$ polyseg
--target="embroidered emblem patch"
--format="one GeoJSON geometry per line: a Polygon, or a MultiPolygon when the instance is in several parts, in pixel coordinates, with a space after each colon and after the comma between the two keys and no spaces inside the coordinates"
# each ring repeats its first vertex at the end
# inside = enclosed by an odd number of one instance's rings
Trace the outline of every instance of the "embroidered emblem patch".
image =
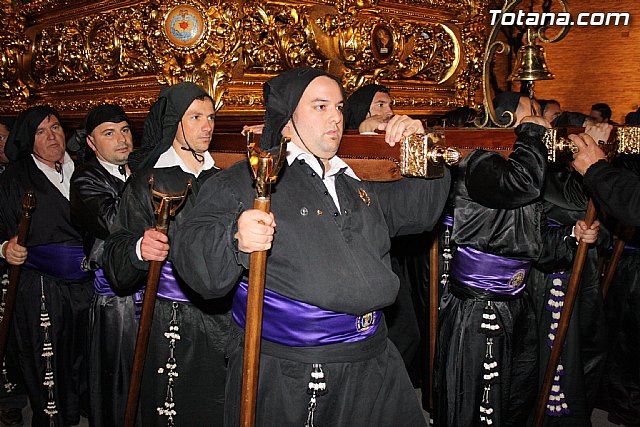
{"type": "Polygon", "coordinates": [[[371,200],[369,196],[365,190],[361,188],[357,190],[359,191],[358,192],[359,196],[364,203],[368,206],[370,206],[371,202],[371,200]]]}
{"type": "Polygon", "coordinates": [[[520,287],[523,283],[525,278],[526,272],[526,270],[517,270],[509,281],[508,284],[510,288],[514,289],[520,287]]]}
{"type": "Polygon", "coordinates": [[[356,318],[356,329],[359,331],[365,331],[371,328],[375,323],[377,316],[378,315],[376,311],[372,311],[374,312],[367,313],[363,315],[356,318]]]}

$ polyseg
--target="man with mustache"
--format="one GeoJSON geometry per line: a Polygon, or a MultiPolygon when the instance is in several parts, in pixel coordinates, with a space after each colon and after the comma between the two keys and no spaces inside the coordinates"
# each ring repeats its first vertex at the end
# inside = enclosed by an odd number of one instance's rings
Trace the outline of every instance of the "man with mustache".
{"type": "Polygon", "coordinates": [[[93,292],[90,274],[81,269],[83,254],[81,237],[71,223],[69,204],[70,180],[75,168],[74,163],[66,151],[65,136],[56,109],[46,106],[28,108],[18,118],[5,147],[10,164],[0,178],[0,251],[3,261],[11,265],[22,265],[13,323],[17,338],[20,363],[33,413],[33,426],[61,425],[65,426],[78,424],[81,411],[86,404],[87,378],[86,354],[89,307],[93,292]],[[17,231],[21,213],[21,199],[28,189],[35,191],[38,206],[33,213],[26,246],[17,244],[17,231]]]}
{"type": "Polygon", "coordinates": [[[133,140],[128,116],[119,106],[106,104],[93,108],[85,118],[84,129],[77,131],[74,138],[70,139],[70,148],[77,150],[78,159],[84,163],[75,170],[71,180],[70,197],[72,222],[84,235],[85,268],[94,272],[95,295],[91,315],[91,334],[89,376],[91,409],[90,418],[92,426],[113,426],[121,424],[123,420],[137,331],[136,302],[141,296],[131,292],[117,295],[104,276],[101,259],[105,240],[108,236],[119,207],[121,195],[127,179],[131,174],[127,164],[129,155],[133,149],[133,140]]]}

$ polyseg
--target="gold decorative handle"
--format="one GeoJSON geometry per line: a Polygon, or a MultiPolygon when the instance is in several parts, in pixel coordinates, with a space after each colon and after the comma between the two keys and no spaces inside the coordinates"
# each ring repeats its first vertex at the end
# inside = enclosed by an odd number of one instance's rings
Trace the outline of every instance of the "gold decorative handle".
{"type": "Polygon", "coordinates": [[[433,131],[425,134],[415,134],[405,138],[401,144],[400,151],[401,164],[400,167],[402,175],[429,178],[440,178],[444,176],[444,165],[450,166],[459,163],[462,154],[456,149],[444,146],[444,133],[441,131],[433,131]]]}

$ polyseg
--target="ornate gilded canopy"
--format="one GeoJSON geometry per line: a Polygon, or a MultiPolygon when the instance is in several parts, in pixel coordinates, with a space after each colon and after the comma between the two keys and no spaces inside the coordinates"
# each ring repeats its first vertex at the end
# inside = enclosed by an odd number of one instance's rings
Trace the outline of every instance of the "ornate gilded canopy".
{"type": "Polygon", "coordinates": [[[0,113],[11,113],[30,105],[47,103],[53,105],[66,117],[82,117],[92,106],[105,102],[117,102],[133,115],[144,115],[162,86],[184,80],[194,81],[204,86],[214,98],[222,116],[262,116],[262,83],[283,70],[302,65],[321,67],[341,77],[348,92],[374,80],[392,89],[398,111],[425,115],[438,114],[461,105],[475,104],[482,71],[481,63],[485,40],[487,0],[407,0],[385,1],[359,0],[272,1],[268,0],[100,0],[94,1],[48,0],[10,1],[0,11],[4,24],[0,29],[2,48],[0,52],[0,113]]]}

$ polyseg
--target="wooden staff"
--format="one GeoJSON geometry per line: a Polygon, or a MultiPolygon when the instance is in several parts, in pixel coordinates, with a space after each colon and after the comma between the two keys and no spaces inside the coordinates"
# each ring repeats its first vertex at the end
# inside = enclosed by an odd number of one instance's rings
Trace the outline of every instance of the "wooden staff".
{"type": "MultiPolygon", "coordinates": [[[[148,345],[160,275],[164,261],[150,261],[148,277],[145,291],[136,343],[131,377],[125,414],[125,427],[135,427],[140,388],[148,345]]],[[[152,175],[149,180],[151,197],[157,218],[156,230],[167,235],[170,219],[184,202],[191,187],[191,180],[189,180],[183,193],[179,194],[163,194],[154,190],[154,180],[152,175]]]]}
{"type": "MultiPolygon", "coordinates": [[[[558,328],[554,339],[543,382],[541,392],[535,414],[534,426],[541,427],[544,421],[547,403],[551,390],[566,336],[581,277],[589,246],[584,240],[580,240],[574,260],[565,298],[558,323],[558,328]]],[[[590,199],[588,205],[584,221],[589,228],[596,218],[596,210],[592,199],[590,199]]]]}
{"type": "MultiPolygon", "coordinates": [[[[240,423],[242,427],[254,427],[257,396],[263,306],[267,251],[251,252],[250,262],[246,317],[241,404],[240,423]]],[[[247,146],[250,165],[256,182],[256,197],[254,201],[254,208],[264,212],[270,212],[270,187],[275,181],[285,159],[286,149],[285,145],[289,139],[284,137],[281,142],[279,156],[275,162],[269,153],[260,151],[253,139],[253,132],[249,132],[247,136],[247,146]]]]}
{"type": "Polygon", "coordinates": [[[429,273],[430,278],[429,295],[429,378],[429,403],[430,413],[433,414],[433,385],[434,381],[433,376],[437,331],[438,310],[439,302],[439,261],[438,257],[439,243],[439,227],[435,227],[432,233],[433,238],[429,253],[430,266],[429,273]]]}
{"type": "Polygon", "coordinates": [[[605,299],[616,272],[618,264],[622,255],[626,243],[633,235],[635,228],[628,226],[619,224],[617,228],[617,238],[611,258],[607,266],[601,286],[602,298],[605,299]]]}
{"type": "MultiPolygon", "coordinates": [[[[11,265],[9,273],[9,279],[4,304],[4,310],[0,324],[0,364],[4,361],[9,332],[9,328],[12,320],[21,268],[21,265],[11,265]]],[[[26,241],[30,225],[33,210],[36,208],[36,199],[35,194],[31,189],[24,194],[22,201],[22,215],[19,224],[17,238],[17,243],[21,246],[26,246],[26,241]]]]}

